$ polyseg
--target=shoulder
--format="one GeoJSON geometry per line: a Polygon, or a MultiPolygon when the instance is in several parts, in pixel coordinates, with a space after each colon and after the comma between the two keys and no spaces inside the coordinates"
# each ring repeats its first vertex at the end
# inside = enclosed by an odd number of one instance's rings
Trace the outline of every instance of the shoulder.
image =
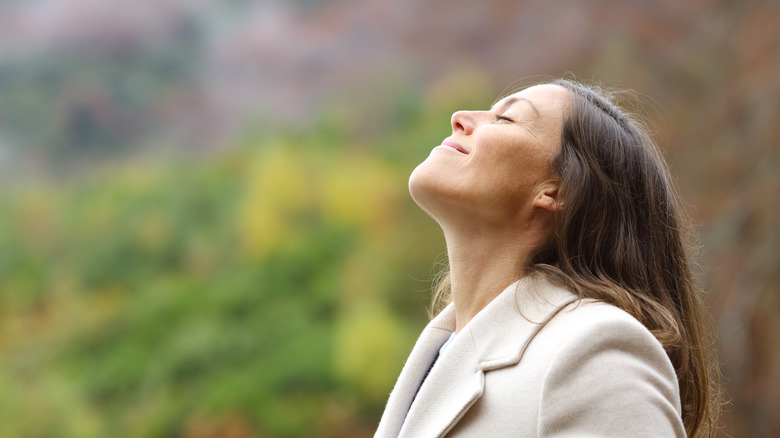
{"type": "Polygon", "coordinates": [[[657,352],[664,353],[661,345],[648,329],[629,313],[613,305],[589,299],[583,299],[572,303],[560,309],[555,316],[549,322],[545,330],[565,330],[570,348],[588,348],[606,341],[622,343],[627,346],[636,345],[650,347],[657,352]]]}
{"type": "Polygon", "coordinates": [[[595,368],[591,370],[595,375],[611,373],[620,368],[628,368],[627,363],[637,363],[658,373],[659,377],[676,383],[676,375],[670,360],[660,343],[645,326],[625,311],[609,304],[586,299],[571,304],[561,309],[541,332],[549,331],[551,337],[555,339],[547,378],[554,379],[560,374],[568,374],[582,372],[583,366],[591,361],[597,364],[609,365],[609,369],[595,368]]]}
{"type": "Polygon", "coordinates": [[[646,327],[626,312],[614,306],[590,300],[581,300],[560,310],[539,333],[540,341],[548,345],[549,358],[543,378],[539,418],[540,436],[551,435],[568,430],[589,431],[602,436],[684,436],[680,415],[680,401],[676,374],[671,363],[661,345],[646,327]]]}
{"type": "Polygon", "coordinates": [[[661,344],[648,329],[635,318],[623,310],[609,304],[589,299],[582,299],[569,304],[559,309],[556,313],[539,331],[533,344],[544,351],[547,358],[547,379],[555,379],[563,375],[582,372],[583,364],[591,362],[608,367],[596,367],[591,371],[596,375],[615,371],[617,367],[624,367],[628,362],[640,363],[645,367],[653,370],[663,379],[674,383],[676,388],[676,374],[670,361],[661,344]]]}
{"type": "Polygon", "coordinates": [[[661,344],[647,328],[629,313],[615,306],[606,303],[589,300],[581,300],[562,309],[550,323],[553,330],[558,326],[565,331],[564,337],[556,348],[556,356],[560,358],[569,357],[592,356],[599,352],[621,353],[643,361],[663,372],[665,376],[676,381],[676,376],[671,362],[661,344]]]}

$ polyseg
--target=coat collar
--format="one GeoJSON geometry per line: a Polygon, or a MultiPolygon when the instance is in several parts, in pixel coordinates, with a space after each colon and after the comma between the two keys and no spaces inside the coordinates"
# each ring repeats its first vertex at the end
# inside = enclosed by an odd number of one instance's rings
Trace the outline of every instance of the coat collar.
{"type": "Polygon", "coordinates": [[[437,360],[438,350],[455,329],[455,310],[452,303],[429,323],[421,335],[403,369],[389,400],[375,437],[393,436],[438,437],[447,433],[483,393],[484,372],[518,364],[527,345],[550,318],[569,303],[576,301],[576,296],[567,290],[552,285],[540,275],[528,276],[509,286],[470,321],[437,360]]]}

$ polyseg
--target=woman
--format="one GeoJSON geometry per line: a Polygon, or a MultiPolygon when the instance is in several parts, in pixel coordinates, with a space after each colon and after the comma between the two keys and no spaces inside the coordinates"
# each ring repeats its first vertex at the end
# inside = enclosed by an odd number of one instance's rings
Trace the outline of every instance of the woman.
{"type": "Polygon", "coordinates": [[[699,292],[693,284],[681,235],[681,210],[662,157],[642,127],[595,89],[564,80],[528,88],[501,100],[488,111],[457,111],[452,117],[452,132],[411,175],[409,186],[414,201],[442,226],[447,244],[450,272],[439,287],[453,301],[423,330],[389,398],[376,437],[609,436],[623,437],[712,436],[717,408],[708,340],[699,292]]]}

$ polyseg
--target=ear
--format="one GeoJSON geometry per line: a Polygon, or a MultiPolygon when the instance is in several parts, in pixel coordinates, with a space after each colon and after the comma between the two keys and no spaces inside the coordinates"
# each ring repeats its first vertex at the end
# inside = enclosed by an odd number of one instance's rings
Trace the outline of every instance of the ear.
{"type": "Polygon", "coordinates": [[[560,212],[563,208],[563,202],[558,199],[559,191],[559,181],[546,181],[538,186],[532,203],[535,208],[540,208],[555,213],[560,212]]]}

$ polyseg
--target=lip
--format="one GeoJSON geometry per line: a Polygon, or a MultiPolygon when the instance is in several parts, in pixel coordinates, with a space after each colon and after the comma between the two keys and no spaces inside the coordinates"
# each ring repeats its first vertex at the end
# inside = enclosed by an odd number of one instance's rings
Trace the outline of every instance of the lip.
{"type": "Polygon", "coordinates": [[[464,147],[450,138],[446,138],[442,143],[443,146],[446,146],[454,149],[459,152],[463,154],[467,155],[470,153],[464,147]]]}

